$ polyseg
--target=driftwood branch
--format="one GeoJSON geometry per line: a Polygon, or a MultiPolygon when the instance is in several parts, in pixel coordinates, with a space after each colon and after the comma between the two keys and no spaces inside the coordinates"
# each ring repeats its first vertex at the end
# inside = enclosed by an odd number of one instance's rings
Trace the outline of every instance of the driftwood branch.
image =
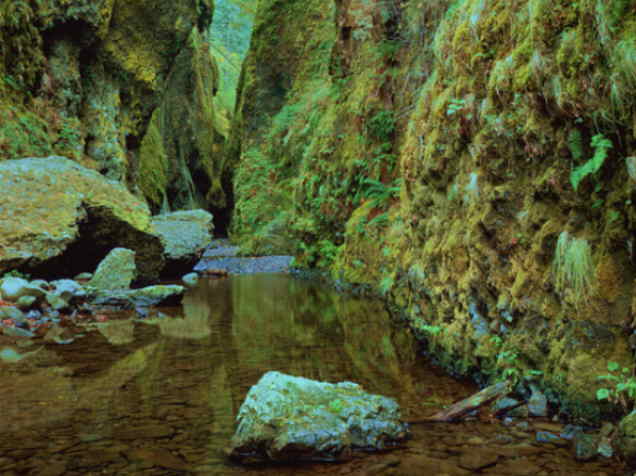
{"type": "Polygon", "coordinates": [[[475,410],[487,405],[496,400],[507,395],[511,392],[509,382],[501,382],[488,387],[473,395],[461,401],[454,404],[430,417],[414,421],[408,421],[412,424],[434,422],[451,422],[460,420],[475,410]]]}

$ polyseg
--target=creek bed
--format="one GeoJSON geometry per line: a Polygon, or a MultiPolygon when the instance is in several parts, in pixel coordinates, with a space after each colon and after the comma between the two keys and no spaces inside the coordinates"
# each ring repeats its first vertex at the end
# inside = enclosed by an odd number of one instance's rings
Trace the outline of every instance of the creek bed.
{"type": "MultiPolygon", "coordinates": [[[[401,404],[405,420],[417,420],[477,391],[473,384],[455,381],[417,357],[417,344],[406,329],[392,324],[381,302],[344,296],[329,289],[282,274],[261,274],[204,280],[187,295],[181,308],[163,309],[161,314],[141,321],[128,318],[90,325],[84,336],[67,345],[33,343],[22,351],[30,355],[16,363],[0,363],[0,475],[69,475],[106,474],[155,475],[188,474],[215,475],[288,475],[321,474],[435,475],[488,474],[513,475],[612,475],[623,474],[617,462],[605,459],[583,464],[574,460],[570,449],[534,444],[533,428],[504,427],[498,421],[414,425],[412,439],[400,450],[382,454],[361,455],[343,464],[316,464],[297,466],[235,466],[223,456],[235,428],[235,416],[249,388],[269,369],[330,382],[349,380],[361,384],[367,391],[393,397],[401,404]]],[[[15,339],[0,336],[0,348],[17,345],[15,339]]]]}

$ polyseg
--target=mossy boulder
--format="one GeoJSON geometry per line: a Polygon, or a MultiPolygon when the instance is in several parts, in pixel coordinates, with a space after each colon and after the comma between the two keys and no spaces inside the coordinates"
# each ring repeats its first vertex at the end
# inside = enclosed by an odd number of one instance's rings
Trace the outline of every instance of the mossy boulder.
{"type": "Polygon", "coordinates": [[[62,157],[48,157],[7,161],[0,163],[0,220],[3,225],[0,230],[0,274],[14,268],[43,275],[74,275],[81,271],[92,270],[111,249],[118,246],[134,250],[140,280],[156,279],[164,265],[164,246],[152,227],[150,214],[147,205],[130,194],[122,184],[106,179],[98,173],[62,157]]]}
{"type": "Polygon", "coordinates": [[[372,450],[387,450],[407,439],[407,425],[400,421],[400,412],[398,404],[390,398],[367,393],[357,384],[350,382],[332,384],[269,371],[250,390],[238,413],[238,427],[232,441],[231,457],[239,461],[251,461],[259,459],[278,461],[335,461],[348,456],[353,449],[372,450]]]}

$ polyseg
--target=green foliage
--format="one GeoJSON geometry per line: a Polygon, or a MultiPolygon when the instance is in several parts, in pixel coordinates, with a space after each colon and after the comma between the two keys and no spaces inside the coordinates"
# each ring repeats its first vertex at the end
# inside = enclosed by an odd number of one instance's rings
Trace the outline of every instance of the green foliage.
{"type": "Polygon", "coordinates": [[[368,178],[364,178],[362,181],[363,187],[361,193],[364,198],[371,200],[374,207],[377,207],[387,205],[390,199],[397,197],[400,191],[401,179],[397,179],[389,185],[387,185],[379,181],[368,178]]]}
{"type": "Polygon", "coordinates": [[[387,295],[393,287],[395,283],[395,273],[385,276],[381,281],[379,287],[380,291],[382,295],[387,295]]]}
{"type": "Polygon", "coordinates": [[[447,111],[446,112],[447,116],[452,116],[459,112],[463,110],[467,102],[463,99],[451,99],[447,107],[447,111]]]}
{"type": "Polygon", "coordinates": [[[563,231],[559,237],[557,243],[553,265],[554,272],[556,279],[556,289],[562,293],[568,289],[572,291],[575,301],[580,302],[585,300],[589,294],[591,289],[593,273],[593,264],[590,245],[585,239],[571,237],[567,231],[563,231]]]}
{"type": "Polygon", "coordinates": [[[578,161],[583,158],[583,140],[582,135],[579,129],[572,129],[568,136],[568,147],[573,158],[578,161]]]}
{"type": "Polygon", "coordinates": [[[597,379],[606,382],[607,386],[599,388],[596,393],[597,400],[602,401],[607,401],[619,405],[627,412],[633,407],[636,396],[636,377],[634,377],[633,371],[625,367],[621,369],[620,365],[616,362],[609,361],[606,367],[610,373],[605,375],[598,376],[597,379]]]}
{"type": "Polygon", "coordinates": [[[570,177],[570,181],[575,191],[584,178],[599,171],[603,165],[608,155],[608,150],[613,147],[613,143],[602,134],[596,134],[591,141],[591,145],[594,150],[594,154],[592,158],[580,166],[576,167],[571,173],[570,177]]]}
{"type": "Polygon", "coordinates": [[[395,118],[392,110],[383,110],[376,113],[367,123],[367,130],[369,135],[373,138],[381,142],[391,141],[395,130],[395,118]]]}

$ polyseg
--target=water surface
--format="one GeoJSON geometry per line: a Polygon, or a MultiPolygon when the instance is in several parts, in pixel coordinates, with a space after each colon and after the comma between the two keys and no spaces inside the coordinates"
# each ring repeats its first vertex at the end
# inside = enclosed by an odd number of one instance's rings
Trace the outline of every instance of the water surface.
{"type": "MultiPolygon", "coordinates": [[[[276,370],[299,376],[333,382],[349,380],[362,384],[366,390],[397,398],[407,419],[416,419],[473,393],[475,387],[449,379],[417,357],[416,345],[409,332],[398,325],[392,325],[382,303],[345,296],[286,275],[251,275],[204,281],[184,299],[183,309],[163,309],[161,317],[152,317],[142,322],[126,319],[91,325],[85,336],[68,345],[33,345],[19,351],[27,357],[0,364],[0,475],[154,474],[269,475],[335,473],[344,474],[474,474],[461,467],[461,457],[480,455],[484,447],[501,448],[498,463],[517,462],[516,451],[546,474],[617,474],[609,461],[583,465],[574,462],[568,450],[529,446],[523,434],[515,434],[497,424],[471,423],[414,427],[414,438],[402,451],[360,458],[342,465],[319,464],[299,467],[238,467],[227,462],[223,455],[235,427],[234,419],[247,391],[267,371],[276,370]],[[570,472],[561,473],[565,465],[571,465],[570,472]]],[[[0,346],[17,344],[2,336],[0,346]]],[[[526,474],[508,469],[501,474],[526,474]]],[[[519,469],[529,465],[522,460],[519,469]]]]}

